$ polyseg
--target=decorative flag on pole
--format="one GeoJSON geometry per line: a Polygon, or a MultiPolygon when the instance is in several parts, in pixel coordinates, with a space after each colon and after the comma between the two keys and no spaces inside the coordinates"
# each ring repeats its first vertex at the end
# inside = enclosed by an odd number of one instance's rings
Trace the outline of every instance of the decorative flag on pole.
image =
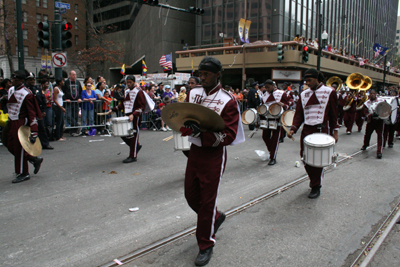
{"type": "Polygon", "coordinates": [[[162,66],[164,71],[172,70],[172,54],[166,54],[168,55],[164,55],[161,57],[159,62],[160,66],[162,66]]]}
{"type": "Polygon", "coordinates": [[[121,68],[120,73],[123,75],[125,75],[125,64],[123,64],[123,66],[121,68]]]}
{"type": "Polygon", "coordinates": [[[251,22],[252,21],[246,20],[245,29],[245,39],[246,43],[249,43],[249,34],[251,22]]]}
{"type": "Polygon", "coordinates": [[[240,39],[243,43],[245,42],[244,38],[244,34],[245,24],[246,21],[242,18],[243,19],[240,19],[238,26],[239,35],[240,39]]]}
{"type": "Polygon", "coordinates": [[[388,48],[389,47],[384,47],[379,44],[380,43],[375,43],[373,46],[373,51],[375,52],[375,56],[373,57],[377,57],[378,55],[385,56],[387,52],[388,48]]]}
{"type": "Polygon", "coordinates": [[[147,72],[148,69],[144,60],[142,60],[142,73],[143,75],[141,76],[145,76],[147,72]]]}
{"type": "Polygon", "coordinates": [[[193,58],[192,61],[192,66],[191,64],[192,70],[192,77],[194,74],[194,69],[193,62],[193,58]]]}

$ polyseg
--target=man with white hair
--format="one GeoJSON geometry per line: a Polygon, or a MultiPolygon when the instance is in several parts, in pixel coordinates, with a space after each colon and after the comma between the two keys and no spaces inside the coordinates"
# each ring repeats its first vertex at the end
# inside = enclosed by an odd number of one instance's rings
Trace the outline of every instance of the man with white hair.
{"type": "MultiPolygon", "coordinates": [[[[81,103],[82,86],[81,86],[80,82],[76,80],[77,76],[75,71],[71,69],[69,79],[66,80],[64,86],[61,88],[64,93],[63,99],[66,103],[66,120],[68,124],[72,127],[77,127],[78,125],[77,123],[79,111],[79,103],[81,103]]],[[[70,133],[73,136],[77,136],[76,130],[71,130],[70,133]]]]}

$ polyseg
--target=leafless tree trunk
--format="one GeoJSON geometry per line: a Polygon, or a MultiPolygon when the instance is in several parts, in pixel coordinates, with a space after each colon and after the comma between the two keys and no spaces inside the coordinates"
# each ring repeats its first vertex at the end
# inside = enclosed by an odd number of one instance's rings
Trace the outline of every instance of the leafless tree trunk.
{"type": "Polygon", "coordinates": [[[7,20],[8,13],[6,4],[5,2],[7,1],[3,0],[1,2],[2,13],[1,14],[1,18],[3,26],[1,30],[2,30],[2,36],[4,39],[4,53],[7,57],[10,69],[10,72],[13,73],[15,69],[14,68],[12,59],[11,46],[9,36],[9,30],[7,20]]]}

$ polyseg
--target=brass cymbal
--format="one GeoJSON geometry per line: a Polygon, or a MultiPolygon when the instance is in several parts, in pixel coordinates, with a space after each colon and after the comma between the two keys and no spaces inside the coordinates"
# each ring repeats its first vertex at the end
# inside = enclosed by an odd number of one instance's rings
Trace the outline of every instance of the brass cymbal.
{"type": "Polygon", "coordinates": [[[31,133],[31,130],[29,126],[21,126],[18,131],[18,137],[21,144],[24,150],[29,154],[35,157],[40,155],[42,151],[42,147],[38,136],[38,139],[37,137],[35,143],[33,144],[29,141],[29,137],[31,133]]]}
{"type": "Polygon", "coordinates": [[[175,103],[167,105],[161,112],[161,116],[164,122],[171,128],[175,131],[179,132],[181,127],[184,127],[184,122],[191,120],[196,121],[199,125],[201,131],[204,132],[210,131],[213,132],[218,132],[223,130],[225,126],[223,119],[217,113],[206,107],[198,104],[185,102],[183,103],[175,103]]]}

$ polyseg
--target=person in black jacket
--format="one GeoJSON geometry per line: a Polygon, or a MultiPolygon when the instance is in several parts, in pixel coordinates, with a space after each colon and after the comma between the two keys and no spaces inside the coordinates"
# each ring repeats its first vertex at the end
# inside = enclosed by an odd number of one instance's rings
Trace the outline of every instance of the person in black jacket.
{"type": "MultiPolygon", "coordinates": [[[[252,108],[257,109],[260,104],[260,98],[257,91],[258,91],[259,87],[258,82],[254,82],[251,86],[252,86],[249,91],[247,95],[247,108],[250,109],[252,108]]],[[[250,130],[254,130],[255,126],[255,124],[249,124],[249,128],[250,130]]]]}
{"type": "MultiPolygon", "coordinates": [[[[124,97],[123,84],[117,84],[113,94],[114,102],[114,106],[118,106],[118,105],[123,103],[124,97]]],[[[119,117],[123,116],[123,110],[118,110],[117,115],[117,117],[119,117]]]]}
{"type": "MultiPolygon", "coordinates": [[[[76,80],[76,71],[71,70],[69,79],[65,81],[65,85],[61,88],[64,93],[63,99],[66,103],[65,107],[66,109],[66,120],[70,127],[78,127],[78,123],[79,105],[81,102],[82,87],[79,81],[76,80]]],[[[76,129],[71,129],[69,133],[73,136],[78,136],[77,132],[80,132],[80,130],[76,131],[76,129]]]]}
{"type": "MultiPolygon", "coordinates": [[[[46,99],[44,95],[40,86],[35,86],[35,75],[31,72],[27,72],[27,77],[25,81],[25,84],[27,88],[31,90],[35,97],[39,105],[39,107],[42,113],[45,111],[46,107],[46,99]]],[[[54,149],[54,147],[50,146],[49,141],[49,139],[45,128],[45,124],[43,118],[38,120],[38,136],[42,146],[42,149],[54,149]]],[[[42,79],[43,82],[47,79],[42,79]]]]}

